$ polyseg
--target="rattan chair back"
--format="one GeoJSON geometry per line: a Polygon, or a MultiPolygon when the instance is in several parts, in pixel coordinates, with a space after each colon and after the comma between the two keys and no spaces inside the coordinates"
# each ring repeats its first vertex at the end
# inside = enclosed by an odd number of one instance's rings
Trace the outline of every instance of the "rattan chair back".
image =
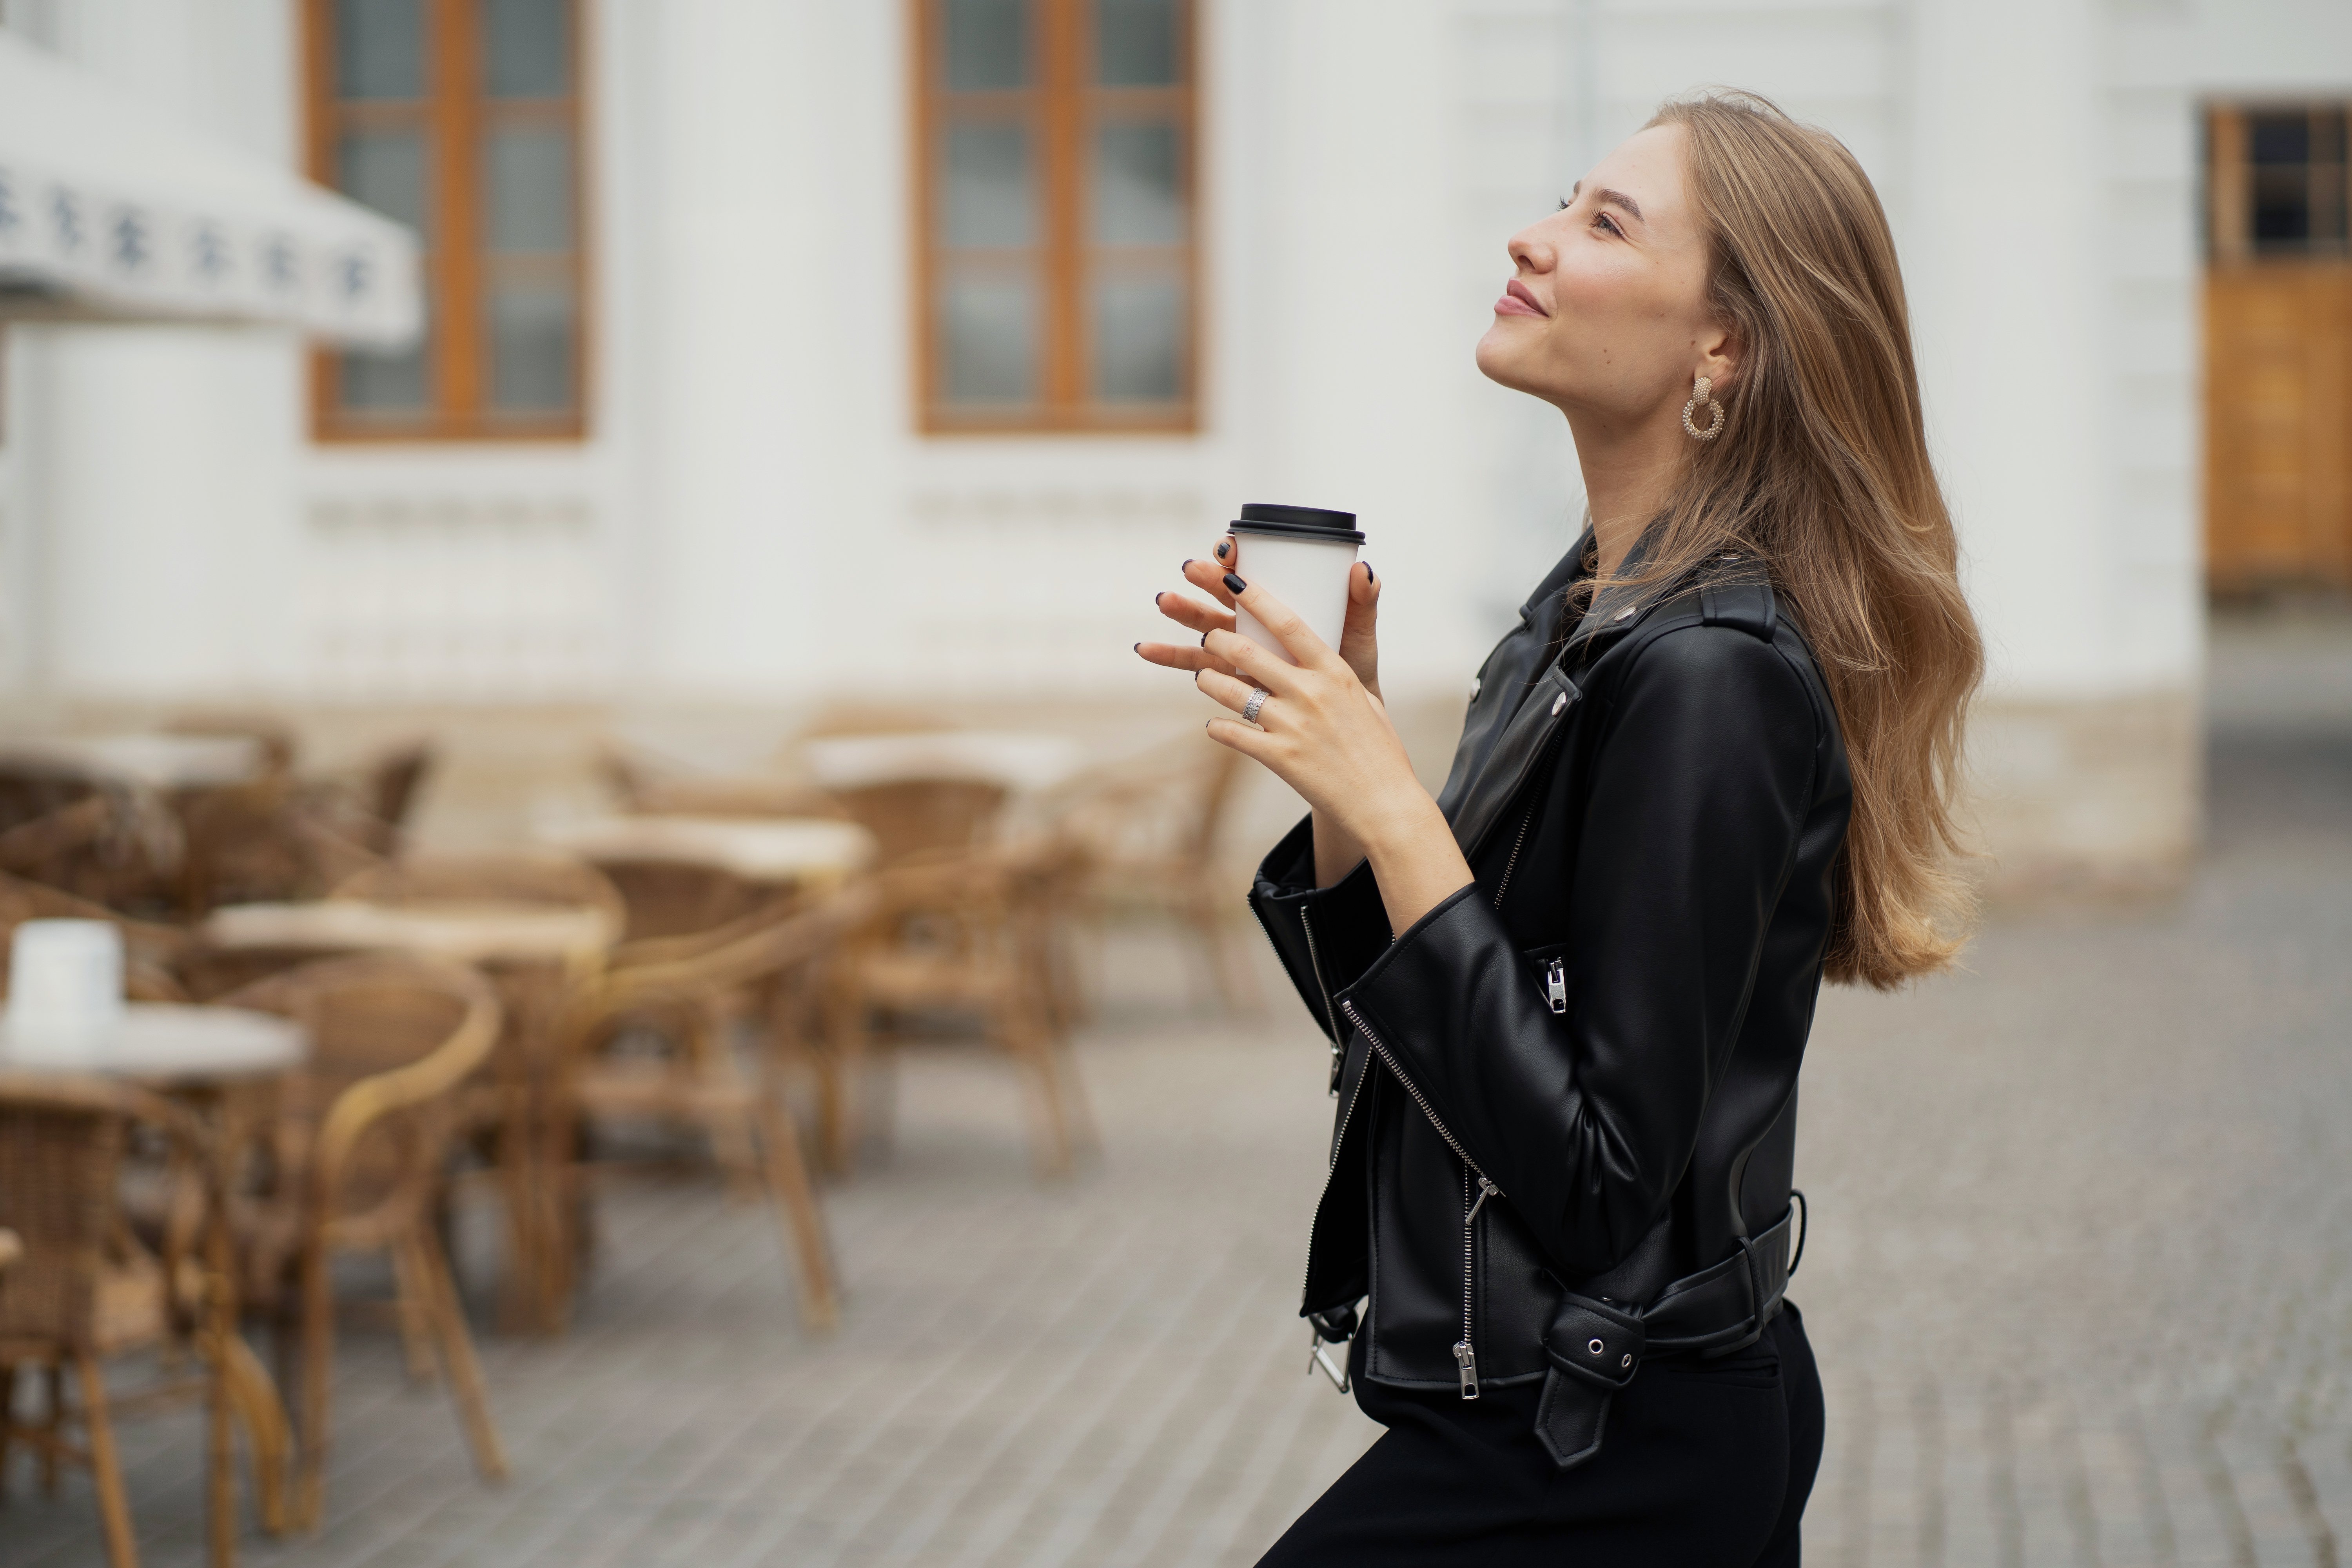
{"type": "Polygon", "coordinates": [[[896,780],[835,790],[834,795],[846,815],[874,834],[877,866],[895,866],[919,857],[969,851],[986,843],[993,836],[1009,798],[1009,789],[1002,783],[960,778],[896,780]]]}
{"type": "Polygon", "coordinates": [[[606,916],[614,933],[625,929],[626,905],[610,879],[586,862],[562,856],[513,852],[407,856],[362,871],[336,886],[332,897],[393,905],[494,903],[598,910],[606,916]]]}

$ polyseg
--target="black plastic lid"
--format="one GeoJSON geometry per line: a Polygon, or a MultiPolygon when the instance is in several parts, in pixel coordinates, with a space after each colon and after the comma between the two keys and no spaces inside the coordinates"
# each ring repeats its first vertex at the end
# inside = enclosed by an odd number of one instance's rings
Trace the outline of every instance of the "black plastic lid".
{"type": "Polygon", "coordinates": [[[1241,517],[1229,526],[1235,531],[1315,538],[1331,542],[1364,542],[1364,535],[1355,529],[1356,514],[1328,510],[1274,503],[1245,503],[1240,510],[1241,517]]]}

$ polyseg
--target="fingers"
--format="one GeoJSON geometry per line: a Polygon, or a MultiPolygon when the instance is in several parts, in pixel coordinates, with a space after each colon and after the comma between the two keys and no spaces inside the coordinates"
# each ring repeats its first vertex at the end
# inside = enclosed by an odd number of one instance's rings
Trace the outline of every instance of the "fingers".
{"type": "MultiPolygon", "coordinates": [[[[1188,583],[1208,594],[1222,605],[1230,607],[1234,604],[1234,594],[1226,584],[1225,579],[1231,574],[1226,566],[1217,561],[1192,559],[1183,563],[1183,574],[1188,583]]],[[[1234,551],[1228,547],[1227,559],[1233,558],[1234,551]]]]}
{"type": "MultiPolygon", "coordinates": [[[[1227,573],[1221,580],[1235,605],[1252,614],[1280,644],[1286,652],[1301,667],[1328,667],[1337,657],[1299,616],[1264,588],[1251,585],[1236,574],[1227,573]]],[[[1213,633],[1209,646],[1247,673],[1254,673],[1251,666],[1235,658],[1231,650],[1216,646],[1213,633]]],[[[1269,689],[1281,690],[1273,679],[1260,679],[1269,689]]],[[[1269,667],[1280,661],[1265,661],[1269,667]]]]}
{"type": "Polygon", "coordinates": [[[1275,744],[1274,738],[1262,730],[1237,719],[1220,716],[1207,721],[1206,731],[1212,739],[1262,763],[1267,763],[1270,755],[1269,748],[1275,744]]]}
{"type": "Polygon", "coordinates": [[[1197,633],[1205,633],[1215,630],[1232,630],[1235,625],[1235,616],[1231,613],[1205,604],[1181,592],[1165,591],[1154,595],[1155,606],[1168,618],[1197,633]]]}
{"type": "Polygon", "coordinates": [[[1230,665],[1199,645],[1140,642],[1135,645],[1135,652],[1147,661],[1168,668],[1188,671],[1212,670],[1229,675],[1234,673],[1230,665]]]}
{"type": "Polygon", "coordinates": [[[1243,710],[1258,688],[1250,681],[1215,670],[1204,670],[1196,675],[1194,684],[1203,694],[1237,713],[1243,710]]]}
{"type": "Polygon", "coordinates": [[[1351,606],[1376,607],[1381,587],[1369,562],[1359,562],[1351,569],[1349,578],[1349,599],[1351,606]]]}

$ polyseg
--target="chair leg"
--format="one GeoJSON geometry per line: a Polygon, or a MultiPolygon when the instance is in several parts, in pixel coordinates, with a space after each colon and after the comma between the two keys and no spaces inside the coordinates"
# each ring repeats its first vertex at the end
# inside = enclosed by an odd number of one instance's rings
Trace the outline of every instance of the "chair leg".
{"type": "Polygon", "coordinates": [[[434,1353],[427,1286],[418,1276],[409,1248],[394,1247],[391,1256],[395,1290],[394,1312],[404,1346],[406,1373],[414,1382],[430,1382],[436,1376],[437,1367],[434,1353]]]}
{"type": "Polygon", "coordinates": [[[16,1370],[15,1363],[0,1362],[0,1507],[5,1507],[11,1448],[15,1427],[16,1370]]]}
{"type": "Polygon", "coordinates": [[[226,1341],[222,1370],[237,1421],[244,1426],[251,1454],[262,1527],[271,1535],[281,1535],[289,1529],[285,1485],[291,1439],[284,1408],[257,1358],[241,1338],[232,1334],[226,1341]]]}
{"type": "Polygon", "coordinates": [[[1265,1013],[1265,995],[1246,952],[1233,940],[1232,922],[1222,917],[1222,903],[1202,889],[1187,900],[1186,919],[1205,955],[1224,1011],[1255,1016],[1265,1013]]]}
{"type": "Polygon", "coordinates": [[[58,1452],[63,1436],[65,1419],[64,1378],[62,1363],[52,1360],[44,1369],[47,1398],[44,1420],[48,1441],[43,1445],[39,1466],[39,1481],[45,1499],[55,1500],[58,1489],[58,1452]]]}
{"type": "Polygon", "coordinates": [[[425,1283],[450,1388],[478,1474],[486,1480],[503,1481],[509,1473],[500,1441],[489,1411],[479,1368],[448,1268],[429,1233],[414,1232],[399,1245],[412,1255],[412,1268],[425,1283]]]}
{"type": "Polygon", "coordinates": [[[793,1119],[772,1091],[754,1096],[761,1133],[761,1167],[772,1202],[784,1226],[784,1239],[797,1260],[803,1322],[812,1332],[828,1332],[838,1324],[838,1292],[826,1228],[815,1196],[793,1119]]]}
{"type": "Polygon", "coordinates": [[[306,1251],[301,1266],[302,1322],[300,1340],[301,1370],[298,1420],[299,1455],[294,1513],[297,1528],[315,1530],[322,1516],[334,1325],[331,1283],[323,1247],[315,1244],[306,1251]]]}
{"type": "Polygon", "coordinates": [[[90,1462],[99,1501],[110,1568],[137,1568],[138,1558],[128,1502],[112,1433],[102,1372],[96,1359],[86,1352],[76,1352],[75,1360],[90,1462]]]}

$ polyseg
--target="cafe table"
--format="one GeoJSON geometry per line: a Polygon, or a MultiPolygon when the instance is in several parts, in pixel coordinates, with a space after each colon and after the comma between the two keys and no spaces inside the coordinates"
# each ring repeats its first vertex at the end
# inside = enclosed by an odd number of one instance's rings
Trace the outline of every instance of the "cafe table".
{"type": "Polygon", "coordinates": [[[0,770],[77,778],[166,792],[228,786],[251,781],[260,773],[265,759],[263,743],[251,736],[207,736],[154,732],[127,732],[89,735],[23,735],[0,740],[0,770]]]}
{"type": "Polygon", "coordinates": [[[870,863],[875,849],[871,833],[855,823],[822,817],[735,817],[652,814],[600,816],[540,825],[535,836],[542,842],[595,863],[669,862],[709,868],[756,886],[833,887],[870,863]]]}
{"type": "Polygon", "coordinates": [[[476,965],[497,984],[508,1016],[480,1121],[499,1124],[499,1174],[505,1192],[511,1256],[501,1314],[505,1326],[551,1331],[563,1318],[551,1293],[569,1273],[551,1253],[569,1231],[556,1213],[563,1153],[544,1147],[565,1071],[554,1047],[561,1010],[575,987],[593,978],[621,932],[604,910],[470,900],[373,903],[352,899],[233,905],[217,910],[196,928],[200,942],[227,954],[248,952],[281,956],[378,951],[420,953],[476,965]]]}
{"type": "MultiPolygon", "coordinates": [[[[186,1105],[213,1131],[215,1191],[226,1194],[254,1100],[309,1058],[309,1037],[297,1023],[270,1015],[236,1008],[131,1001],[118,1021],[65,1037],[25,1034],[0,1018],[0,1072],[20,1077],[114,1078],[132,1081],[186,1105]]],[[[236,1273],[225,1216],[217,1215],[207,1235],[205,1266],[210,1287],[211,1320],[200,1342],[218,1360],[227,1401],[216,1402],[210,1416],[215,1451],[226,1451],[232,1408],[247,1420],[264,1528],[278,1534],[286,1528],[283,1480],[292,1434],[276,1383],[237,1331],[236,1273]]],[[[210,1501],[217,1550],[226,1548],[233,1500],[217,1490],[210,1501]]],[[[225,1489],[230,1483],[227,1469],[214,1472],[213,1485],[225,1489]]]]}

